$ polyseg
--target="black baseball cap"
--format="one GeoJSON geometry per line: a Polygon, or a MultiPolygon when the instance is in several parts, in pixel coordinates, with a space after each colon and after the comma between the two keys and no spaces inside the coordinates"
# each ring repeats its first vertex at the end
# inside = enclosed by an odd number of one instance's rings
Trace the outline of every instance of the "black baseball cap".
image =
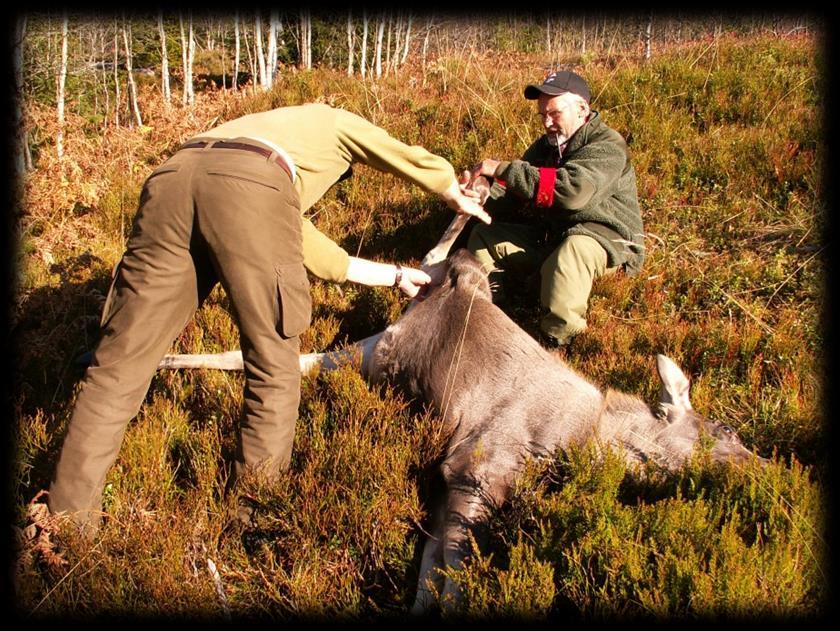
{"type": "Polygon", "coordinates": [[[582,77],[571,71],[558,71],[549,75],[541,85],[529,85],[525,88],[524,95],[526,99],[533,100],[538,99],[541,94],[556,96],[569,92],[579,95],[589,104],[590,98],[590,93],[589,88],[586,82],[582,77]]]}

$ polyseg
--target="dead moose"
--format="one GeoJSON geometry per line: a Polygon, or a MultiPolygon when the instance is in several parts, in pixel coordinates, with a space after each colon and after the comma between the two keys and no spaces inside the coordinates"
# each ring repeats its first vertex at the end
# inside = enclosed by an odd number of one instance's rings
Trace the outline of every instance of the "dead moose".
{"type": "MultiPolygon", "coordinates": [[[[615,448],[631,463],[651,461],[671,470],[686,462],[702,436],[710,440],[710,455],[716,461],[738,463],[754,457],[729,427],[704,418],[693,410],[688,395],[690,383],[677,364],[663,355],[657,355],[657,369],[662,384],[659,404],[653,409],[638,398],[610,390],[605,393],[570,368],[558,355],[545,349],[492,302],[489,281],[478,261],[464,249],[442,260],[467,220],[459,216],[453,221],[441,242],[423,261],[434,281],[422,301],[416,302],[388,329],[355,345],[362,355],[361,371],[373,382],[387,380],[435,409],[449,438],[441,466],[446,491],[432,508],[432,534],[425,543],[413,613],[424,613],[435,606],[437,593],[442,607],[458,605],[459,586],[440,570],[461,567],[470,550],[470,534],[479,542],[485,537],[490,514],[507,500],[528,458],[549,457],[570,446],[592,440],[602,446],[615,448]]],[[[207,367],[241,369],[241,357],[236,352],[213,356],[167,356],[160,367],[207,367]]],[[[301,356],[302,371],[316,365],[331,369],[353,353],[352,349],[330,354],[314,354],[301,356]]]]}

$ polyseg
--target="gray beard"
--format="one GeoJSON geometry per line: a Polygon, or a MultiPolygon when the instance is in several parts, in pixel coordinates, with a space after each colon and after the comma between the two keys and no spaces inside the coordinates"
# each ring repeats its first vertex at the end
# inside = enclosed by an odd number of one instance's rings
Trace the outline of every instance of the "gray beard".
{"type": "Polygon", "coordinates": [[[549,144],[558,148],[566,143],[568,139],[560,133],[548,133],[546,134],[549,144]]]}

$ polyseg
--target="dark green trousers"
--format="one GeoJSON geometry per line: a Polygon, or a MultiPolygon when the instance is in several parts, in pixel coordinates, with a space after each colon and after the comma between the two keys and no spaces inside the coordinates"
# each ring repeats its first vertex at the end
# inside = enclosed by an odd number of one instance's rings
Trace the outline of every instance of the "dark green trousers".
{"type": "Polygon", "coordinates": [[[240,427],[234,471],[239,475],[247,467],[266,464],[276,472],[289,464],[300,395],[299,336],[310,323],[311,305],[308,280],[302,262],[300,200],[286,171],[265,157],[245,150],[209,148],[183,149],[152,173],[144,185],[132,233],[108,295],[102,317],[102,333],[81,386],[50,488],[48,503],[52,513],[67,511],[83,526],[95,530],[100,522],[102,493],[107,472],[116,460],[127,424],[138,412],[160,360],[217,282],[221,282],[230,299],[239,328],[245,375],[244,410],[240,427]]]}

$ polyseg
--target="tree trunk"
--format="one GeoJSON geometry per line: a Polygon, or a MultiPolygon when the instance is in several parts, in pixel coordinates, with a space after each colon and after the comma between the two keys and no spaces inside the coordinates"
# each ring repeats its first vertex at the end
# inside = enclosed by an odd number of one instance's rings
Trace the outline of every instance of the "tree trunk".
{"type": "Polygon", "coordinates": [[[582,18],[582,35],[581,54],[582,56],[586,54],[586,21],[585,14],[582,18]]]}
{"type": "Polygon", "coordinates": [[[161,43],[162,58],[161,63],[161,71],[162,91],[165,103],[169,105],[171,101],[170,79],[169,72],[168,56],[165,31],[163,24],[163,16],[162,11],[158,13],[158,24],[161,43]]]}
{"type": "Polygon", "coordinates": [[[251,89],[253,94],[257,94],[257,62],[255,57],[251,51],[251,46],[248,40],[247,29],[243,24],[243,34],[245,49],[248,55],[249,65],[251,76],[251,89]]]}
{"type": "Polygon", "coordinates": [[[267,67],[268,88],[273,87],[274,81],[276,75],[277,57],[277,30],[278,14],[276,10],[272,10],[270,14],[269,25],[269,37],[267,57],[266,61],[267,67]]]}
{"type": "Polygon", "coordinates": [[[238,90],[238,78],[240,58],[240,39],[239,16],[237,11],[234,16],[235,38],[235,56],[233,74],[233,84],[234,90],[238,90]]]}
{"type": "Polygon", "coordinates": [[[394,29],[393,25],[394,23],[392,14],[389,14],[388,18],[387,33],[387,37],[385,45],[385,74],[389,74],[391,67],[391,46],[392,32],[394,29]]]}
{"type": "Polygon", "coordinates": [[[24,98],[23,87],[23,45],[28,18],[24,15],[17,18],[15,28],[14,51],[13,56],[15,91],[14,126],[15,142],[15,167],[18,178],[31,168],[31,158],[28,151],[28,140],[21,107],[24,98]]]}
{"type": "Polygon", "coordinates": [[[192,13],[190,11],[188,34],[185,34],[182,15],[179,15],[179,19],[181,32],[182,56],[183,78],[183,89],[182,104],[186,105],[194,103],[194,94],[192,69],[195,47],[192,13]]]}
{"type": "Polygon", "coordinates": [[[61,60],[57,85],[57,102],[58,130],[56,140],[56,147],[58,159],[62,159],[64,154],[64,132],[65,118],[64,114],[65,100],[65,89],[68,60],[68,18],[65,10],[62,14],[62,29],[61,60]]]}
{"type": "Polygon", "coordinates": [[[193,80],[193,65],[195,53],[195,37],[192,13],[190,10],[189,17],[188,48],[187,61],[188,74],[187,75],[188,97],[188,103],[193,104],[195,98],[193,80]]]}
{"type": "Polygon", "coordinates": [[[354,70],[354,46],[355,34],[352,21],[352,12],[348,10],[347,23],[348,58],[347,75],[352,77],[354,70]]]}
{"type": "Polygon", "coordinates": [[[384,32],[385,20],[384,12],[380,14],[380,16],[377,31],[375,53],[376,75],[377,79],[381,77],[382,73],[382,45],[384,32]]]}
{"type": "Polygon", "coordinates": [[[551,34],[551,21],[550,16],[546,16],[546,52],[550,59],[551,56],[552,49],[551,34]]]}
{"type": "Polygon", "coordinates": [[[308,70],[311,70],[313,66],[312,51],[312,26],[311,15],[309,9],[307,9],[307,38],[306,49],[307,53],[306,60],[306,66],[308,70]]]}
{"type": "Polygon", "coordinates": [[[402,52],[403,22],[403,17],[402,13],[398,13],[396,21],[395,32],[395,39],[393,56],[391,66],[393,72],[396,73],[400,63],[400,59],[402,52]]]}
{"type": "Polygon", "coordinates": [[[424,88],[426,84],[427,51],[433,19],[431,16],[428,20],[422,50],[421,58],[423,81],[424,88]]]}
{"type": "Polygon", "coordinates": [[[360,64],[362,78],[365,78],[366,74],[367,66],[366,59],[367,61],[367,50],[368,28],[368,19],[366,14],[363,10],[363,33],[361,57],[361,66],[360,64]]]}
{"type": "Polygon", "coordinates": [[[652,26],[653,18],[652,13],[650,13],[645,32],[644,40],[645,44],[645,50],[644,57],[646,61],[650,59],[651,55],[652,26]]]}
{"type": "Polygon", "coordinates": [[[187,58],[188,46],[186,40],[182,15],[179,12],[179,21],[181,41],[182,73],[182,79],[183,83],[182,90],[182,105],[186,105],[188,92],[187,83],[187,58]]]}
{"type": "Polygon", "coordinates": [[[257,60],[259,67],[260,86],[264,90],[268,90],[268,80],[266,74],[266,65],[262,42],[262,24],[259,9],[257,9],[255,13],[255,33],[254,37],[255,57],[257,60]]]}
{"type": "Polygon", "coordinates": [[[115,126],[120,127],[120,113],[121,95],[118,71],[118,60],[119,46],[118,27],[116,21],[114,23],[114,62],[113,67],[114,71],[115,91],[115,126]]]}
{"type": "Polygon", "coordinates": [[[125,46],[126,56],[126,63],[129,91],[130,106],[134,116],[134,120],[138,127],[142,127],[142,119],[137,99],[137,88],[134,80],[132,62],[131,35],[131,27],[124,22],[123,24],[122,33],[125,46]]]}
{"type": "Polygon", "coordinates": [[[226,57],[225,41],[226,39],[226,26],[224,26],[225,22],[220,19],[220,33],[219,33],[221,44],[221,55],[222,77],[222,86],[223,92],[227,91],[226,71],[227,72],[225,61],[226,57]]]}
{"type": "Polygon", "coordinates": [[[411,32],[412,18],[409,12],[407,19],[407,26],[405,35],[404,40],[404,48],[400,62],[400,66],[401,65],[405,64],[409,52],[411,32]]]}
{"type": "Polygon", "coordinates": [[[311,44],[311,15],[309,9],[302,9],[299,14],[299,68],[308,70],[312,68],[311,44]]]}

